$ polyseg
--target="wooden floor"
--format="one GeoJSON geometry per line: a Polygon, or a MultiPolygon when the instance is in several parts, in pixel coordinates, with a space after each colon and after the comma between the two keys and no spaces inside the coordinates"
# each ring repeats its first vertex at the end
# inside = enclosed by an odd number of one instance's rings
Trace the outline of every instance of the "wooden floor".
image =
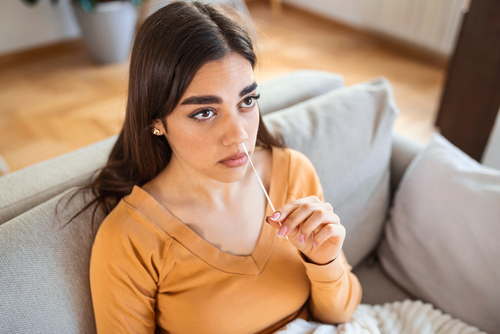
{"type": "MultiPolygon", "coordinates": [[[[118,133],[123,122],[126,103],[128,62],[106,66],[94,64],[86,52],[82,40],[78,39],[37,49],[0,57],[0,154],[12,171],[79,148],[118,133]]],[[[316,69],[340,73],[345,77],[347,86],[384,75],[392,84],[396,100],[401,112],[394,129],[425,143],[437,130],[433,125],[446,72],[446,59],[438,60],[392,44],[381,39],[286,5],[283,6],[282,16],[277,19],[272,17],[268,1],[253,0],[248,2],[249,9],[259,34],[259,65],[255,73],[257,81],[261,82],[297,69],[316,69]]]]}

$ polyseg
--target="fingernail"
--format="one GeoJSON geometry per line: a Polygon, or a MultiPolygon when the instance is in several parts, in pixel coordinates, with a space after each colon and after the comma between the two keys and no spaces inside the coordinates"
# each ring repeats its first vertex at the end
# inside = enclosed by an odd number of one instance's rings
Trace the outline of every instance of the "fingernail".
{"type": "Polygon", "coordinates": [[[279,237],[283,237],[287,230],[287,227],[286,226],[282,226],[278,232],[277,234],[279,237]]]}
{"type": "Polygon", "coordinates": [[[313,248],[317,246],[315,242],[313,240],[312,245],[313,248]]]}
{"type": "Polygon", "coordinates": [[[302,233],[299,238],[299,241],[302,245],[304,242],[304,236],[302,233]]]}
{"type": "Polygon", "coordinates": [[[270,220],[271,218],[274,222],[275,221],[280,217],[280,213],[278,212],[273,213],[270,217],[270,220]]]}

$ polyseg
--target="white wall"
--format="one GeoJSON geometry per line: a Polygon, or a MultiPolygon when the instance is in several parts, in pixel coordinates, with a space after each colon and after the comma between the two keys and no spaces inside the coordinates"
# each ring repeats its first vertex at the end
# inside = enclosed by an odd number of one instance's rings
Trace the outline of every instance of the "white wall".
{"type": "Polygon", "coordinates": [[[0,0],[0,55],[3,55],[18,51],[56,42],[62,40],[78,38],[80,34],[80,30],[73,13],[69,0],[59,0],[58,4],[53,6],[49,0],[41,0],[34,6],[29,6],[21,0],[0,0]]]}
{"type": "Polygon", "coordinates": [[[489,139],[482,157],[481,162],[483,164],[490,167],[495,168],[500,170],[500,110],[499,108],[494,126],[490,134],[489,139]]]}
{"type": "Polygon", "coordinates": [[[424,48],[441,55],[448,56],[452,54],[458,35],[464,12],[468,7],[469,0],[347,0],[282,0],[287,3],[297,7],[341,22],[351,26],[379,33],[424,48]]]}

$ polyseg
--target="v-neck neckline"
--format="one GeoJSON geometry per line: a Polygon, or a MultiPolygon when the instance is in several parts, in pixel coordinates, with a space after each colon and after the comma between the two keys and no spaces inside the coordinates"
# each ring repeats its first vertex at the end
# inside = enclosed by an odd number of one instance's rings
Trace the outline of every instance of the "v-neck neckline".
{"type": "MultiPolygon", "coordinates": [[[[261,229],[256,246],[251,254],[241,256],[223,252],[208,242],[183,223],[167,209],[156,201],[152,196],[139,186],[134,186],[132,192],[123,198],[124,201],[136,208],[191,252],[209,265],[227,273],[257,275],[261,273],[270,257],[274,248],[277,238],[277,230],[266,223],[263,216],[261,229]]],[[[287,150],[272,146],[272,160],[269,196],[276,209],[285,204],[288,187],[289,163],[289,154],[287,150]]],[[[266,203],[265,216],[269,216],[273,213],[270,203],[266,203]]]]}

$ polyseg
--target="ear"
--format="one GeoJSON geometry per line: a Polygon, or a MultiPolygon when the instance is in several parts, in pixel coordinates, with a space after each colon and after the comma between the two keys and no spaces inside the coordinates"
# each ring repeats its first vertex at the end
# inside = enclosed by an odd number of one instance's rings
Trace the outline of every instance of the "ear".
{"type": "Polygon", "coordinates": [[[166,131],[163,125],[163,124],[160,119],[156,119],[153,123],[153,126],[158,129],[160,130],[160,134],[158,135],[163,135],[167,132],[166,131]]]}

